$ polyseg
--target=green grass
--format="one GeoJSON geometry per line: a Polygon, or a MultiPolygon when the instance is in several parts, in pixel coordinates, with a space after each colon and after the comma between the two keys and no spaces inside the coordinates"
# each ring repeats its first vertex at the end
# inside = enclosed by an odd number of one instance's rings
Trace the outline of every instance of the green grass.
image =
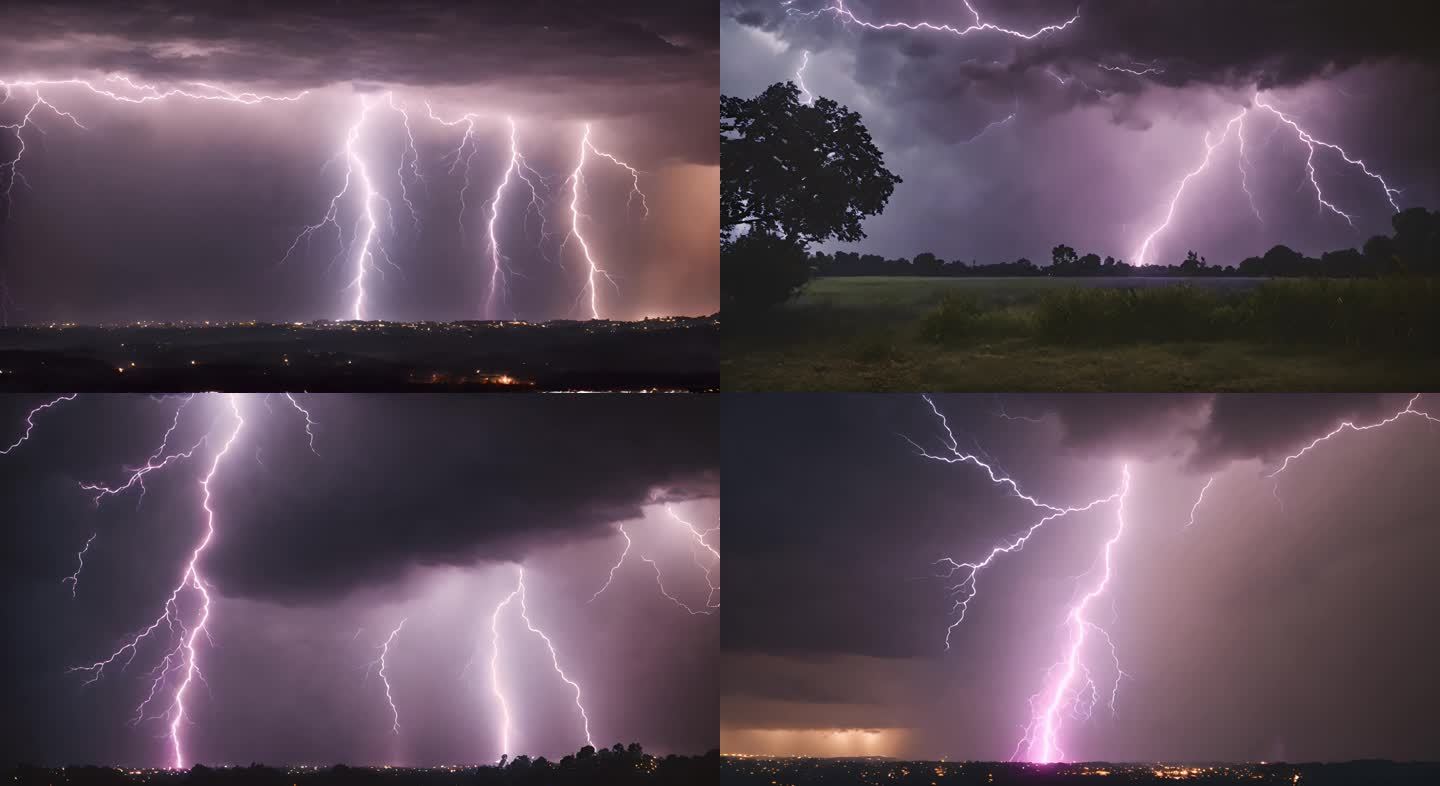
{"type": "Polygon", "coordinates": [[[1146,280],[1133,289],[1113,280],[847,278],[818,280],[795,302],[760,319],[726,326],[722,378],[726,390],[1004,390],[1241,390],[1312,391],[1434,389],[1440,385],[1440,283],[1430,280],[1241,282],[1225,280],[1183,284],[1146,280]]]}

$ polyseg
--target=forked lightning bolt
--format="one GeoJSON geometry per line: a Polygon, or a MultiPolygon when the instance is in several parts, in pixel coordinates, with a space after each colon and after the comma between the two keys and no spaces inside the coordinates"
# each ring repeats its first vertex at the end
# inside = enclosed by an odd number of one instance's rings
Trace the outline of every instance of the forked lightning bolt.
{"type": "MultiPolygon", "coordinates": [[[[692,561],[700,571],[708,589],[704,607],[697,609],[667,590],[658,562],[643,553],[638,557],[653,568],[660,594],[691,615],[708,615],[721,606],[715,595],[720,592],[720,584],[715,582],[713,570],[720,564],[720,552],[706,540],[707,536],[719,530],[717,526],[702,530],[678,515],[670,504],[665,504],[665,510],[668,517],[689,533],[692,561]]],[[[613,583],[616,573],[624,564],[630,554],[634,544],[623,524],[616,527],[626,542],[619,557],[609,569],[606,580],[587,603],[594,603],[613,583]]]]}
{"type": "Polygon", "coordinates": [[[1113,711],[1124,672],[1110,634],[1084,615],[1091,601],[1104,592],[1111,574],[1111,552],[1124,529],[1124,505],[1130,482],[1129,467],[1122,467],[1121,489],[1082,505],[1064,507],[1045,502],[1023,491],[1017,481],[975,455],[961,451],[948,419],[928,396],[923,397],[943,430],[942,440],[948,455],[933,454],[910,438],[904,437],[922,457],[950,464],[970,464],[982,470],[991,482],[1032,506],[1048,513],[1018,536],[994,548],[981,560],[962,561],[947,557],[935,563],[946,567],[942,579],[961,578],[948,588],[948,594],[957,596],[950,611],[954,618],[946,629],[945,646],[948,651],[953,635],[977,594],[979,573],[1002,555],[1020,551],[1046,524],[1066,516],[1115,502],[1119,525],[1102,552],[1103,576],[1099,583],[1070,608],[1065,621],[1071,635],[1059,663],[1047,673],[1047,679],[1059,669],[1061,676],[1029,701],[1031,719],[1011,759],[1018,758],[1023,750],[1040,761],[1051,761],[1063,756],[1057,743],[1061,722],[1058,715],[1066,709],[1077,718],[1088,718],[1100,696],[1091,671],[1082,659],[1087,633],[1093,632],[1106,643],[1116,679],[1110,693],[1110,705],[1113,711]]]}
{"type": "Polygon", "coordinates": [[[35,427],[34,420],[35,416],[64,402],[73,401],[79,394],[67,394],[42,404],[30,410],[25,419],[26,427],[22,434],[10,445],[0,451],[0,455],[8,454],[29,440],[35,427]]]}
{"type": "Polygon", "coordinates": [[[804,72],[808,64],[810,52],[806,50],[802,52],[802,60],[795,74],[795,80],[797,85],[802,93],[801,103],[808,105],[813,103],[814,98],[806,86],[804,80],[804,72]]]}
{"type": "MultiPolygon", "coordinates": [[[[403,628],[407,619],[402,619],[395,629],[391,631],[389,635],[381,645],[379,656],[367,666],[367,675],[372,670],[377,674],[383,685],[386,699],[392,714],[392,730],[397,736],[400,732],[399,716],[386,670],[390,647],[403,628]]],[[[359,631],[355,634],[358,638],[359,631]]]]}
{"type": "Polygon", "coordinates": [[[1370,169],[1364,161],[1353,157],[1340,146],[1316,138],[1299,125],[1297,121],[1277,108],[1257,92],[1253,97],[1251,107],[1244,109],[1227,123],[1218,139],[1212,142],[1210,131],[1205,134],[1205,153],[1200,164],[1181,179],[1169,202],[1163,218],[1144,238],[1134,256],[1135,264],[1153,264],[1152,247],[1157,238],[1168,228],[1174,218],[1177,207],[1189,182],[1207,169],[1216,150],[1229,138],[1231,130],[1235,128],[1239,149],[1239,166],[1241,186],[1257,219],[1263,223],[1250,188],[1249,178],[1251,163],[1245,146],[1244,125],[1252,111],[1264,110],[1272,114],[1278,122],[1291,129],[1307,149],[1305,171],[1319,209],[1343,218],[1350,226],[1354,226],[1354,217],[1329,200],[1319,182],[1314,162],[1318,147],[1333,151],[1347,164],[1358,169],[1379,185],[1387,202],[1394,212],[1399,212],[1400,208],[1395,198],[1401,191],[1389,186],[1383,177],[1370,169]]]}
{"type": "MultiPolygon", "coordinates": [[[[150,688],[136,708],[130,724],[136,725],[148,719],[168,719],[167,741],[171,750],[171,766],[182,770],[190,760],[184,749],[183,730],[191,718],[188,701],[194,682],[204,678],[200,663],[202,635],[208,642],[212,608],[211,591],[200,566],[218,532],[219,514],[215,507],[213,486],[246,425],[240,394],[225,394],[226,413],[188,451],[168,452],[168,445],[194,395],[183,396],[161,440],[144,464],[129,468],[126,482],[112,486],[90,483],[80,484],[83,489],[96,492],[95,501],[138,487],[143,495],[145,476],[193,454],[206,444],[215,446],[199,484],[201,492],[201,515],[203,527],[169,596],[161,603],[159,614],[144,629],[123,639],[119,647],[103,658],[86,665],[71,667],[68,672],[84,674],[86,686],[103,678],[107,669],[128,667],[148,640],[168,639],[168,647],[150,673],[150,688]],[[162,697],[173,682],[173,690],[168,701],[162,697]],[[164,709],[148,715],[152,707],[164,704],[164,709]]],[[[97,536],[93,533],[77,555],[77,570],[63,579],[75,596],[88,553],[97,536]]],[[[30,411],[25,435],[12,448],[27,441],[38,413],[63,401],[74,400],[74,395],[57,398],[30,411]]]]}
{"type": "Polygon", "coordinates": [[[584,173],[588,152],[608,159],[628,172],[632,179],[632,187],[627,200],[627,209],[638,195],[645,217],[649,215],[648,201],[639,187],[639,170],[611,155],[599,150],[590,142],[591,126],[587,123],[580,141],[576,165],[567,181],[571,188],[571,199],[570,203],[571,221],[570,232],[565,242],[573,237],[578,243],[586,263],[587,281],[581,293],[581,298],[588,297],[592,319],[601,319],[598,290],[599,280],[603,279],[618,289],[618,285],[608,272],[601,267],[582,231],[581,220],[586,217],[580,206],[581,192],[585,189],[584,173]]]}
{"type": "Polygon", "coordinates": [[[512,752],[511,743],[512,737],[510,707],[502,681],[499,663],[503,638],[500,629],[500,619],[503,612],[518,599],[519,616],[529,631],[539,637],[546,645],[554,671],[561,681],[574,691],[574,702],[582,722],[584,737],[588,745],[594,746],[588,713],[584,705],[581,687],[565,673],[560,665],[558,653],[551,638],[534,624],[529,615],[523,566],[517,566],[517,580],[515,589],[508,593],[495,608],[491,616],[491,654],[490,667],[492,691],[500,710],[500,720],[499,749],[502,756],[512,752]]]}
{"type": "Polygon", "coordinates": [[[842,0],[835,0],[832,5],[822,8],[819,12],[829,12],[842,21],[873,30],[903,29],[913,31],[925,30],[964,37],[972,33],[989,31],[1027,40],[1032,40],[1046,34],[1063,30],[1076,22],[1080,17],[1079,10],[1070,18],[1062,22],[1048,24],[1030,32],[1015,30],[984,21],[978,10],[967,0],[961,0],[974,19],[973,23],[962,28],[948,23],[927,21],[913,22],[892,21],[879,23],[861,19],[843,5],[842,0]]]}

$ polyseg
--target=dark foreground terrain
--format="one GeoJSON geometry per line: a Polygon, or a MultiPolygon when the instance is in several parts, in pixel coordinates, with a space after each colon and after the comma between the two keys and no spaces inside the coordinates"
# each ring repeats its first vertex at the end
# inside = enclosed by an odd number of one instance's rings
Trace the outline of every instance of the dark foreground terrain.
{"type": "Polygon", "coordinates": [[[454,389],[555,391],[606,390],[707,391],[719,388],[719,317],[675,317],[632,322],[605,321],[402,323],[372,322],[165,324],[122,326],[40,325],[0,329],[0,390],[175,392],[384,391],[454,389]]]}
{"type": "Polygon", "coordinates": [[[1369,761],[1323,764],[1246,763],[1242,764],[1116,764],[1099,762],[1046,765],[972,762],[911,762],[876,758],[858,759],[764,758],[725,756],[721,768],[721,782],[727,786],[769,786],[776,784],[812,786],[849,786],[857,784],[885,784],[889,786],[984,784],[1021,784],[1025,786],[1041,786],[1045,784],[1159,784],[1180,781],[1197,784],[1305,784],[1309,786],[1372,786],[1440,784],[1440,764],[1369,761]]]}
{"type": "Polygon", "coordinates": [[[189,770],[128,770],[98,767],[75,767],[62,769],[20,768],[0,771],[0,782],[11,784],[148,784],[196,786],[211,784],[277,786],[284,784],[332,785],[371,784],[435,786],[486,785],[505,786],[563,784],[579,786],[712,786],[718,782],[720,759],[717,750],[703,756],[675,756],[657,757],[642,753],[636,744],[623,749],[618,745],[611,749],[585,749],[558,762],[522,756],[498,766],[463,766],[424,768],[387,767],[377,768],[344,766],[279,768],[262,766],[208,768],[199,764],[189,770]]]}

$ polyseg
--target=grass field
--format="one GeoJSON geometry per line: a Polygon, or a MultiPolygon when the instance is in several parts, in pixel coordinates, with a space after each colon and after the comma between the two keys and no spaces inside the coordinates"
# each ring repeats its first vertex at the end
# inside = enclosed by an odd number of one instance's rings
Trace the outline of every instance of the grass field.
{"type": "Polygon", "coordinates": [[[728,321],[723,336],[722,381],[725,390],[1024,391],[1037,390],[1212,391],[1327,391],[1435,389],[1440,386],[1440,284],[1429,280],[1347,281],[1266,281],[1258,279],[955,279],[859,277],[816,279],[797,300],[762,318],[728,321]]]}

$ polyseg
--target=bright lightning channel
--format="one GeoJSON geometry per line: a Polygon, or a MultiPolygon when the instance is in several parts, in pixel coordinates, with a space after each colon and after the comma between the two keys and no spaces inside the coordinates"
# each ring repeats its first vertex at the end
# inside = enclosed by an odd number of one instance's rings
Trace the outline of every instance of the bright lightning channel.
{"type": "Polygon", "coordinates": [[[1007,28],[985,21],[969,0],[963,0],[965,6],[974,18],[974,23],[962,28],[946,23],[923,21],[913,23],[896,21],[877,23],[861,19],[843,5],[842,0],[837,0],[820,11],[832,13],[835,17],[864,28],[875,30],[902,29],[913,31],[925,30],[945,33],[959,37],[982,31],[991,31],[1026,40],[1033,40],[1043,35],[1064,30],[1081,18],[1078,8],[1072,17],[1062,22],[1049,24],[1027,33],[1022,31],[1007,28]]]}
{"type": "Polygon", "coordinates": [[[1327,198],[1318,178],[1314,162],[1317,147],[1333,151],[1347,164],[1356,168],[1378,183],[1389,206],[1398,213],[1400,208],[1395,198],[1401,191],[1389,186],[1383,176],[1371,170],[1362,159],[1354,158],[1338,145],[1318,139],[1301,127],[1297,121],[1268,102],[1260,93],[1256,91],[1250,105],[1228,122],[1219,138],[1212,143],[1209,130],[1204,136],[1205,153],[1200,165],[1186,174],[1175,188],[1162,221],[1146,235],[1134,256],[1137,265],[1153,264],[1152,247],[1156,239],[1168,228],[1175,216],[1176,208],[1190,181],[1208,168],[1214,153],[1230,136],[1231,128],[1235,129],[1239,147],[1239,168],[1242,188],[1258,221],[1264,222],[1256,206],[1249,182],[1250,161],[1245,145],[1244,124],[1252,110],[1263,110],[1272,114],[1278,122],[1290,128],[1306,148],[1305,172],[1317,202],[1317,208],[1340,217],[1353,227],[1355,218],[1327,198]]]}
{"type": "MultiPolygon", "coordinates": [[[[390,647],[403,628],[408,618],[402,620],[381,645],[379,656],[367,666],[367,675],[373,669],[383,684],[386,699],[392,714],[392,729],[394,734],[399,735],[400,729],[398,710],[393,697],[391,684],[386,671],[390,647]]],[[[359,631],[355,634],[358,638],[359,631]]]]}
{"type": "Polygon", "coordinates": [[[568,676],[560,665],[558,653],[551,638],[534,624],[529,615],[523,566],[517,566],[516,587],[496,607],[491,616],[492,651],[490,665],[492,691],[500,708],[501,718],[499,748],[502,756],[511,753],[511,718],[509,710],[510,705],[501,682],[499,664],[502,638],[499,625],[502,612],[518,599],[519,616],[529,631],[539,637],[547,647],[553,669],[558,677],[574,691],[574,702],[581,719],[586,743],[594,748],[589,716],[583,702],[583,696],[581,686],[568,676]]]}

